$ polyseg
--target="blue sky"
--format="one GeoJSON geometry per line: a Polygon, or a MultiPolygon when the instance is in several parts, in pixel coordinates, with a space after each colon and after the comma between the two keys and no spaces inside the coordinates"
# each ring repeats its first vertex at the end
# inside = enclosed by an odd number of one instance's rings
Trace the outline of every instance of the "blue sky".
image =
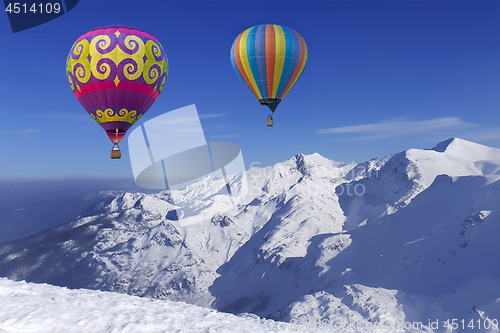
{"type": "Polygon", "coordinates": [[[500,148],[500,1],[316,1],[82,1],[70,12],[55,20],[29,30],[12,34],[6,13],[0,14],[0,179],[81,178],[132,178],[126,137],[121,144],[123,159],[111,161],[109,154],[112,145],[102,129],[89,116],[72,93],[65,74],[65,60],[72,44],[80,35],[95,27],[110,24],[125,24],[135,26],[149,32],[161,42],[169,60],[170,72],[162,94],[148,112],[134,127],[165,112],[196,103],[207,141],[231,141],[241,146],[246,165],[269,165],[283,161],[299,153],[318,153],[336,161],[359,162],[413,148],[431,148],[440,141],[454,136],[500,148]],[[229,53],[232,42],[239,33],[251,26],[269,23],[284,25],[300,33],[308,44],[309,58],[302,76],[276,110],[274,128],[266,128],[267,107],[261,106],[239,80],[232,68],[229,53]]]}

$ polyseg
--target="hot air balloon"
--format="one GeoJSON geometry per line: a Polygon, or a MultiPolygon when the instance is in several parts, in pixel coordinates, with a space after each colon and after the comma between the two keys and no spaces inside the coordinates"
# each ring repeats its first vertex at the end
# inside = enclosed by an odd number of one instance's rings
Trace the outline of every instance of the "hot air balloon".
{"type": "Polygon", "coordinates": [[[144,31],[134,27],[122,25],[108,25],[96,28],[80,36],[72,46],[66,61],[66,72],[71,88],[81,104],[92,117],[106,132],[113,144],[110,158],[115,159],[122,157],[118,145],[127,131],[153,104],[163,89],[168,73],[168,60],[162,47],[156,38],[144,31]]]}
{"type": "MultiPolygon", "coordinates": [[[[297,32],[284,26],[267,24],[252,27],[238,35],[231,48],[230,55],[233,68],[240,79],[257,98],[262,105],[267,105],[273,114],[280,102],[290,90],[302,73],[306,63],[308,54],[305,41],[297,32]]],[[[268,117],[268,126],[273,126],[272,113],[268,117]]]]}

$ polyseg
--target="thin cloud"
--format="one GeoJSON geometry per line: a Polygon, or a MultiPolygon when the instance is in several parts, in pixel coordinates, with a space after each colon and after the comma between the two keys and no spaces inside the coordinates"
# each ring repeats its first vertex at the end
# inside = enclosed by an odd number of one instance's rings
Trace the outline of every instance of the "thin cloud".
{"type": "Polygon", "coordinates": [[[200,114],[199,117],[200,119],[213,118],[225,116],[227,114],[200,114]]]}
{"type": "Polygon", "coordinates": [[[408,120],[400,121],[388,121],[379,123],[340,127],[317,130],[316,133],[321,134],[359,134],[368,135],[364,137],[368,139],[394,137],[406,136],[414,134],[418,134],[429,133],[442,130],[463,130],[478,127],[478,125],[466,122],[457,117],[445,117],[422,121],[412,121],[408,120]]]}
{"type": "Polygon", "coordinates": [[[470,131],[465,132],[463,136],[464,138],[475,142],[488,141],[499,141],[500,139],[500,127],[495,127],[493,128],[487,128],[470,131]]]}

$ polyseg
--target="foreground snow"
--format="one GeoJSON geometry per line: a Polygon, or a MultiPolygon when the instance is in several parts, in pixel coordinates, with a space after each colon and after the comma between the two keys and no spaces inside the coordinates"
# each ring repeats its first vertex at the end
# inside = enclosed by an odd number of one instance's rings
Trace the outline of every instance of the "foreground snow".
{"type": "MultiPolygon", "coordinates": [[[[154,300],[110,292],[103,292],[79,289],[73,290],[54,286],[12,281],[2,278],[0,282],[0,332],[170,332],[302,332],[307,332],[291,324],[262,319],[254,315],[244,315],[236,316],[180,302],[154,300]]],[[[368,330],[347,328],[335,332],[368,332],[368,330]]],[[[376,332],[387,332],[383,328],[376,332]]],[[[316,329],[314,331],[324,331],[316,329]]]]}

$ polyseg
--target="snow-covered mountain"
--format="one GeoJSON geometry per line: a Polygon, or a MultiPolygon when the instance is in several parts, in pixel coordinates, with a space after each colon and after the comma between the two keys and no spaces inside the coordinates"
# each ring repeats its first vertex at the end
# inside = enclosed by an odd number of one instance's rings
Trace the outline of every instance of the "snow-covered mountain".
{"type": "MultiPolygon", "coordinates": [[[[258,318],[257,316],[248,314],[237,316],[216,311],[180,302],[154,300],[121,294],[106,292],[86,290],[69,290],[65,288],[21,282],[16,282],[1,278],[0,283],[0,300],[2,307],[0,314],[0,332],[35,332],[39,333],[74,332],[90,333],[103,332],[132,332],[166,332],[170,333],[181,332],[225,332],[234,333],[236,326],[241,333],[270,332],[305,332],[296,325],[258,318]]],[[[356,332],[367,332],[361,329],[356,332]]]]}
{"type": "Polygon", "coordinates": [[[230,181],[233,197],[224,195],[225,184],[222,179],[206,178],[180,191],[152,193],[119,193],[96,208],[91,216],[84,216],[64,226],[0,246],[0,274],[13,280],[23,280],[69,287],[97,289],[172,300],[180,300],[233,313],[249,312],[278,320],[312,322],[323,319],[332,322],[367,319],[373,322],[441,322],[436,332],[444,331],[446,319],[460,321],[500,319],[500,244],[497,240],[500,235],[500,150],[453,137],[428,150],[413,149],[356,165],[334,162],[317,154],[296,156],[272,167],[249,169],[245,177],[236,174],[230,181]],[[186,226],[176,219],[175,210],[203,216],[204,222],[186,226]]]}

